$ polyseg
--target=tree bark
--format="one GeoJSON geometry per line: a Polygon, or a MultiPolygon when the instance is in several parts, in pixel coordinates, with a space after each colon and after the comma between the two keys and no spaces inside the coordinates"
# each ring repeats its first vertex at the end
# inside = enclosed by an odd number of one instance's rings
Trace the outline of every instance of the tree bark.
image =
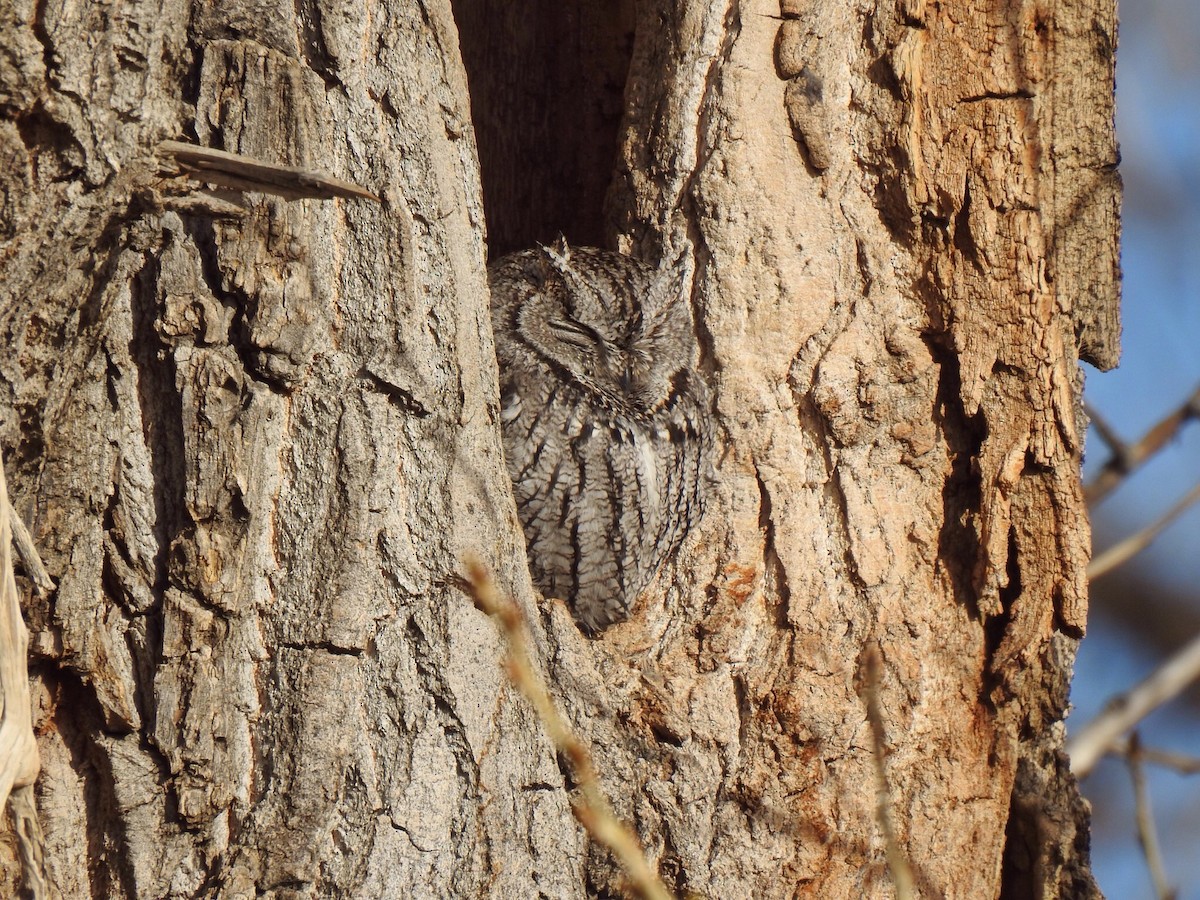
{"type": "MultiPolygon", "coordinates": [[[[65,897],[571,897],[619,895],[622,876],[571,815],[572,777],[502,669],[503,639],[462,590],[463,554],[482,556],[528,616],[537,666],[594,757],[604,789],[672,890],[722,898],[890,896],[862,662],[878,647],[888,808],[921,897],[1096,897],[1087,863],[1087,814],[1061,752],[1071,664],[1085,625],[1088,528],[1079,484],[1081,359],[1116,363],[1118,183],[1112,128],[1112,4],[865,4],[618,2],[607,17],[585,3],[255,4],[159,4],[16,6],[3,19],[0,242],[0,439],[16,508],[30,524],[58,590],[27,603],[47,873],[65,897]],[[656,259],[669,235],[686,234],[697,252],[693,303],[721,432],[709,513],[628,621],[590,640],[560,602],[534,596],[501,453],[485,272],[485,218],[494,251],[564,235],[656,259]],[[252,194],[240,213],[161,181],[153,148],[180,139],[350,179],[383,199],[292,202],[252,194]]],[[[3,843],[1,883],[14,884],[18,863],[3,843]]]]}

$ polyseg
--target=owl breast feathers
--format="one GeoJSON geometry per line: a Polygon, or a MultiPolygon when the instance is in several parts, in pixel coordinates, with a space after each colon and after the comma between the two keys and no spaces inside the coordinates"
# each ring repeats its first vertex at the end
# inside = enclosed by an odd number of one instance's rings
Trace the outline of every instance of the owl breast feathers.
{"type": "Polygon", "coordinates": [[[525,251],[501,259],[489,269],[493,321],[501,384],[503,443],[535,583],[545,595],[566,599],[582,629],[592,634],[626,618],[635,599],[650,583],[700,514],[709,477],[710,420],[707,387],[693,365],[697,347],[687,293],[687,256],[683,253],[655,268],[620,253],[588,248],[569,248],[562,241],[555,247],[525,251]]]}

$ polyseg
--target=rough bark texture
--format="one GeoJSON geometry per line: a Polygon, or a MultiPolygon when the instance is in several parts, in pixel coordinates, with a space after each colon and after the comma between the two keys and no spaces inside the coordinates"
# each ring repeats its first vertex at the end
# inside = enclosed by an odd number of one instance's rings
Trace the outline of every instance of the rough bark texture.
{"type": "Polygon", "coordinates": [[[707,2],[615,4],[611,20],[572,6],[553,21],[475,0],[413,4],[17,4],[1,16],[0,121],[0,436],[14,496],[59,587],[48,604],[29,603],[48,869],[66,897],[577,897],[618,893],[620,876],[570,815],[571,784],[526,706],[503,681],[498,634],[460,590],[461,554],[481,553],[531,616],[535,647],[560,703],[593,748],[605,787],[673,889],[724,898],[890,896],[859,670],[864,647],[879,644],[892,812],[923,897],[1091,896],[1085,812],[1060,752],[1070,666],[1085,621],[1088,532],[1079,486],[1079,358],[1115,362],[1117,201],[1111,99],[1115,15],[1110,4],[707,2]],[[484,199],[504,250],[557,234],[585,243],[606,220],[611,245],[655,259],[666,232],[684,230],[698,251],[694,302],[722,435],[716,498],[704,522],[630,620],[595,641],[581,636],[561,603],[534,603],[498,444],[496,383],[484,275],[484,199]],[[183,139],[352,178],[385,202],[286,203],[258,196],[232,220],[161,201],[150,154],[161,139],[183,139]],[[623,121],[604,103],[624,87],[623,121]],[[551,145],[529,151],[535,122],[551,145]]]}

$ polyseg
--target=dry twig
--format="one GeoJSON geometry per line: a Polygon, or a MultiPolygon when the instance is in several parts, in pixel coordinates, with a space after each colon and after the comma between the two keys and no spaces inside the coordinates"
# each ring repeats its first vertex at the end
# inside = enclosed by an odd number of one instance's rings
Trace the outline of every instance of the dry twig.
{"type": "MultiPolygon", "coordinates": [[[[1139,740],[1137,752],[1143,762],[1152,764],[1171,769],[1182,775],[1200,774],[1200,758],[1182,753],[1146,747],[1139,740]]],[[[1115,741],[1110,749],[1110,753],[1127,758],[1132,751],[1130,738],[1115,741]]]]}
{"type": "Polygon", "coordinates": [[[882,664],[881,652],[877,643],[870,643],[866,649],[864,659],[865,676],[864,695],[868,719],[871,729],[877,789],[876,817],[885,841],[887,861],[895,889],[897,900],[910,900],[914,895],[913,878],[910,866],[899,845],[892,820],[890,790],[885,767],[886,745],[880,698],[880,688],[882,664]]]}
{"type": "Polygon", "coordinates": [[[610,850],[621,864],[638,896],[647,900],[670,900],[670,894],[649,864],[635,834],[617,819],[600,788],[597,775],[589,753],[561,716],[533,667],[526,645],[524,625],[520,611],[513,602],[499,593],[488,570],[476,560],[470,558],[466,563],[471,594],[477,608],[496,619],[501,626],[508,644],[509,653],[505,663],[508,676],[529,701],[557,749],[569,760],[583,799],[573,804],[573,812],[592,838],[610,850]]]}
{"type": "Polygon", "coordinates": [[[1094,410],[1088,408],[1088,414],[1102,439],[1109,445],[1113,455],[1104,465],[1093,482],[1085,488],[1085,499],[1089,506],[1096,505],[1130,475],[1176,436],[1184,424],[1200,415],[1200,387],[1182,405],[1154,425],[1136,443],[1128,444],[1120,440],[1115,433],[1094,410]]]}
{"type": "Polygon", "coordinates": [[[1122,564],[1147,547],[1170,524],[1200,499],[1200,484],[1196,484],[1186,495],[1155,522],[1133,535],[1124,539],[1092,560],[1087,571],[1089,579],[1096,579],[1122,564]]]}
{"type": "Polygon", "coordinates": [[[1159,845],[1142,767],[1138,735],[1135,731],[1130,738],[1127,760],[1134,791],[1137,827],[1139,840],[1153,881],[1156,895],[1160,900],[1174,900],[1175,892],[1169,886],[1159,845]]]}
{"type": "Polygon", "coordinates": [[[1089,774],[1101,757],[1112,749],[1117,739],[1161,704],[1173,698],[1200,676],[1200,634],[1192,640],[1134,688],[1110,701],[1105,711],[1086,725],[1069,741],[1066,748],[1071,760],[1072,771],[1079,779],[1089,774]]]}

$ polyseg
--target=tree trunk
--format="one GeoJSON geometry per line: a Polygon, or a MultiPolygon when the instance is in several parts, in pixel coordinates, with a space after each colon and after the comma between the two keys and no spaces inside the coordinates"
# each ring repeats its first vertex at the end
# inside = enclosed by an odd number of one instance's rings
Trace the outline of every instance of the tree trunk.
{"type": "MultiPolygon", "coordinates": [[[[13,496],[59,586],[48,602],[27,603],[47,873],[65,897],[574,897],[619,895],[622,876],[571,815],[573,781],[525,700],[504,680],[502,636],[462,590],[463,554],[480,555],[528,615],[538,667],[593,755],[605,790],[670,888],[717,898],[891,896],[862,663],[878,647],[887,805],[920,897],[1092,897],[1086,812],[1061,752],[1070,668],[1085,624],[1088,529],[1079,484],[1081,359],[1115,364],[1118,184],[1112,128],[1113,4],[889,4],[484,2],[279,5],[19,5],[4,15],[0,186],[0,435],[13,496]],[[694,308],[721,433],[709,512],[627,622],[588,639],[559,602],[534,596],[500,448],[496,378],[485,276],[485,209],[493,254],[564,236],[656,259],[668,235],[685,232],[696,251],[694,308]],[[161,181],[153,148],[172,138],[326,172],[365,185],[383,201],[294,202],[251,194],[241,213],[161,181]]],[[[19,864],[5,843],[0,885],[18,881],[19,864]]]]}

